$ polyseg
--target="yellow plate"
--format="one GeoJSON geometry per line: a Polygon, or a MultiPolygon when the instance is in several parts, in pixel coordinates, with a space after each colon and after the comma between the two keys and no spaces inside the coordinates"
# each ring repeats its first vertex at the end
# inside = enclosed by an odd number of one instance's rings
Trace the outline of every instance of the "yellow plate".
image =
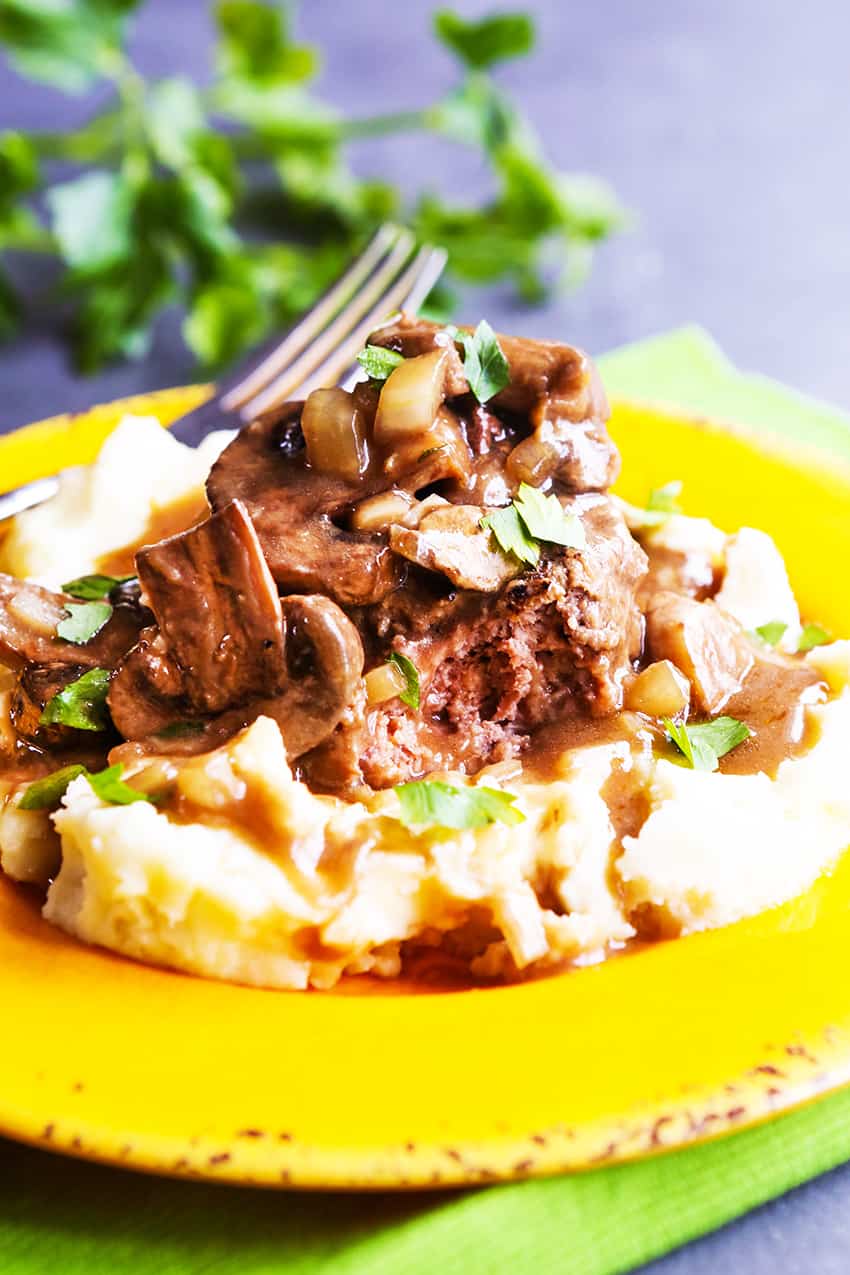
{"type": "MultiPolygon", "coordinates": [[[[641,1155],[739,1128],[850,1079],[850,861],[799,901],[728,929],[656,946],[604,965],[516,987],[439,993],[353,981],[337,993],[280,993],[226,986],[138,965],[71,941],[40,919],[35,899],[0,882],[0,992],[4,1025],[0,1065],[0,1133],[62,1151],[169,1174],[308,1187],[387,1187],[478,1182],[579,1168],[641,1155]]],[[[615,410],[613,432],[624,456],[623,494],[642,499],[650,487],[675,475],[684,479],[687,511],[705,513],[730,530],[743,520],[772,532],[786,557],[805,612],[839,633],[850,633],[846,564],[850,561],[850,469],[803,454],[769,450],[763,439],[623,402],[615,410]]],[[[0,480],[8,486],[74,459],[87,459],[120,411],[115,405],[83,417],[41,424],[0,443],[0,480]]],[[[177,391],[132,405],[171,418],[203,391],[177,391]]]]}

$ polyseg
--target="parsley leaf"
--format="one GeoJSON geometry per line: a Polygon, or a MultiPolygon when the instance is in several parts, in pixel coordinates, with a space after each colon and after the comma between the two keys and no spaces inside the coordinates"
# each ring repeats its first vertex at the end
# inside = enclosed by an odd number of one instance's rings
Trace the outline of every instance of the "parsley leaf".
{"type": "Polygon", "coordinates": [[[669,515],[679,511],[678,500],[684,484],[679,480],[673,480],[662,486],[651,490],[646,508],[648,512],[655,512],[669,515]]]}
{"type": "Polygon", "coordinates": [[[94,792],[101,800],[111,804],[126,805],[141,801],[154,802],[152,797],[133,788],[122,779],[123,765],[119,763],[95,774],[86,773],[86,777],[94,792]]]}
{"type": "Polygon", "coordinates": [[[250,0],[220,0],[215,11],[220,36],[219,65],[224,74],[265,85],[288,84],[310,77],[317,70],[317,58],[314,49],[293,43],[289,27],[289,16],[286,8],[250,0]]]}
{"type": "Polygon", "coordinates": [[[464,369],[470,389],[481,404],[485,403],[507,386],[511,378],[508,363],[493,330],[485,320],[481,320],[472,336],[463,334],[462,339],[465,352],[464,369]]]}
{"type": "Polygon", "coordinates": [[[517,497],[509,506],[497,510],[481,519],[480,526],[491,531],[503,552],[512,554],[527,565],[537,565],[540,553],[539,542],[552,543],[575,549],[584,548],[586,543],[584,528],[576,515],[566,513],[555,495],[545,495],[529,484],[521,483],[517,497]]]}
{"type": "Polygon", "coordinates": [[[662,722],[669,739],[677,748],[690,768],[710,772],[717,771],[720,759],[753,734],[747,725],[731,716],[721,716],[709,722],[690,726],[664,718],[662,722]]]}
{"type": "Polygon", "coordinates": [[[102,629],[111,617],[113,609],[109,603],[97,601],[78,604],[68,603],[65,608],[69,616],[59,622],[56,629],[57,635],[65,640],[78,645],[83,645],[95,637],[102,629]]]}
{"type": "Polygon", "coordinates": [[[411,660],[402,654],[394,651],[389,655],[389,663],[395,665],[404,676],[406,684],[405,689],[400,692],[398,697],[404,703],[415,710],[420,710],[420,683],[418,670],[411,660]]]}
{"type": "Polygon", "coordinates": [[[133,190],[122,174],[93,169],[84,175],[48,189],[45,198],[51,217],[52,230],[64,259],[71,268],[87,272],[105,269],[127,258],[132,252],[132,236],[133,190]]]}
{"type": "Polygon", "coordinates": [[[774,620],[759,626],[754,630],[754,635],[770,646],[775,647],[781,640],[788,628],[788,624],[782,621],[774,620]]]}
{"type": "Polygon", "coordinates": [[[382,381],[387,379],[393,370],[405,361],[403,355],[395,351],[374,345],[368,345],[356,355],[357,360],[371,379],[382,381]]]}
{"type": "Polygon", "coordinates": [[[405,783],[394,787],[401,806],[400,821],[409,827],[432,825],[461,830],[484,826],[497,821],[514,826],[524,821],[526,817],[523,812],[515,807],[516,795],[487,787],[459,787],[440,781],[423,781],[405,783]]]}
{"type": "Polygon", "coordinates": [[[566,513],[555,494],[545,495],[537,488],[522,482],[514,504],[529,535],[538,540],[576,549],[584,548],[586,544],[584,528],[578,516],[566,513]]]}
{"type": "Polygon", "coordinates": [[[71,782],[80,775],[86,773],[86,768],[80,764],[73,764],[60,769],[28,786],[20,800],[18,808],[24,810],[56,809],[71,782]]]}
{"type": "Polygon", "coordinates": [[[830,643],[833,639],[831,634],[819,625],[809,624],[803,628],[797,647],[798,652],[807,652],[821,645],[830,643]]]}
{"type": "Polygon", "coordinates": [[[40,723],[46,725],[61,725],[83,730],[103,731],[109,728],[109,721],[106,700],[111,674],[109,669],[93,668],[67,686],[49,701],[41,714],[40,723]]]}
{"type": "Polygon", "coordinates": [[[535,31],[532,19],[524,13],[503,13],[483,18],[477,21],[469,21],[448,10],[440,10],[434,16],[434,30],[439,39],[469,67],[475,69],[489,67],[497,62],[524,55],[530,52],[534,45],[535,31]]]}
{"type": "Polygon", "coordinates": [[[62,585],[62,592],[85,601],[98,601],[106,597],[114,588],[135,578],[133,575],[118,577],[100,574],[93,574],[77,578],[62,585]]]}
{"type": "Polygon", "coordinates": [[[515,557],[527,565],[535,566],[539,560],[540,552],[538,543],[528,532],[515,503],[506,507],[498,509],[480,520],[480,527],[491,532],[502,551],[515,557]]]}

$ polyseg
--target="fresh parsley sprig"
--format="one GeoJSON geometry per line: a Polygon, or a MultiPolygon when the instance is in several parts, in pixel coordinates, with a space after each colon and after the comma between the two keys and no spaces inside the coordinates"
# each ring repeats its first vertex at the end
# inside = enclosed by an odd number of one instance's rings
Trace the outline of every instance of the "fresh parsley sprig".
{"type": "Polygon", "coordinates": [[[517,496],[509,506],[497,510],[481,519],[481,529],[489,530],[504,553],[514,556],[526,565],[533,566],[539,561],[541,543],[551,543],[578,550],[586,546],[586,537],[581,521],[576,515],[567,513],[555,495],[547,495],[528,484],[521,482],[517,496]]]}
{"type": "Polygon", "coordinates": [[[113,608],[108,602],[92,602],[78,603],[67,603],[65,608],[68,615],[57,623],[56,632],[59,637],[76,645],[82,645],[93,639],[103,628],[112,616],[113,608]]]}
{"type": "Polygon", "coordinates": [[[111,675],[110,670],[102,668],[93,668],[66,686],[47,703],[40,717],[40,723],[46,725],[59,725],[87,731],[106,731],[109,727],[109,716],[106,702],[111,675]]]}
{"type": "MultiPolygon", "coordinates": [[[[317,50],[296,40],[289,6],[255,0],[218,0],[214,77],[203,91],[180,75],[146,81],[127,52],[137,0],[5,0],[0,6],[0,48],[21,75],[70,94],[97,86],[104,104],[100,112],[72,132],[0,133],[0,256],[31,251],[56,255],[64,266],[63,295],[72,309],[76,363],[88,372],[115,358],[141,358],[147,351],[157,318],[167,306],[184,307],[183,337],[205,367],[220,366],[294,318],[319,295],[377,224],[391,217],[407,222],[422,240],[446,245],[453,275],[479,285],[510,278],[525,299],[539,300],[560,277],[578,278],[596,245],[625,222],[609,187],[587,176],[558,172],[546,159],[538,136],[490,75],[503,61],[529,54],[534,42],[534,25],[526,14],[498,14],[470,22],[445,9],[434,16],[434,34],[460,63],[460,81],[445,97],[426,107],[345,120],[316,94],[311,83],[320,63],[317,50]],[[479,150],[490,169],[492,193],[477,205],[455,204],[428,193],[404,207],[397,188],[353,176],[345,151],[350,141],[419,129],[479,150]]],[[[0,267],[0,335],[11,333],[22,317],[22,301],[0,267]]],[[[483,356],[476,371],[473,358],[471,382],[485,395],[499,368],[483,356]]],[[[450,292],[444,287],[429,305],[444,312],[450,292]]]]}
{"type": "Polygon", "coordinates": [[[126,805],[141,801],[153,802],[155,798],[132,787],[122,779],[123,766],[119,763],[94,774],[81,764],[75,764],[62,768],[28,786],[20,800],[19,808],[23,810],[54,810],[58,808],[71,782],[81,775],[85,776],[92,789],[101,800],[109,804],[126,805]]]}
{"type": "Polygon", "coordinates": [[[389,663],[398,668],[405,680],[405,688],[399,692],[398,697],[403,703],[417,711],[420,707],[420,682],[419,673],[414,663],[406,656],[394,650],[389,657],[389,663]]]}
{"type": "Polygon", "coordinates": [[[753,733],[746,724],[730,716],[721,716],[705,723],[690,725],[675,722],[670,719],[663,719],[662,723],[668,738],[675,746],[689,768],[710,772],[716,771],[719,766],[719,760],[750,737],[753,733]]]}
{"type": "Polygon", "coordinates": [[[516,794],[482,786],[457,786],[441,781],[420,780],[398,785],[394,790],[400,802],[400,820],[408,827],[438,826],[449,829],[462,830],[480,827],[497,821],[513,826],[525,821],[526,815],[515,806],[516,794]]]}

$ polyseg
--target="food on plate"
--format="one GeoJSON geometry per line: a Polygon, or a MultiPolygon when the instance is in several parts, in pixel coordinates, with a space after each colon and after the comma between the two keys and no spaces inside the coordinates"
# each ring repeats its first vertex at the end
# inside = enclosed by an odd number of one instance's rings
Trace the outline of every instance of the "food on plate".
{"type": "Polygon", "coordinates": [[[44,890],[44,916],[75,936],[135,958],[203,975],[273,988],[331,987],[344,975],[512,980],[602,959],[633,944],[727,924],[801,894],[850,844],[850,799],[841,778],[850,737],[850,646],[802,619],[780,554],[768,535],[746,526],[731,534],[678,510],[678,484],[660,486],[640,509],[611,494],[620,462],[606,428],[606,396],[590,359],[570,346],[497,336],[486,323],[459,331],[401,315],[374,332],[360,356],[364,379],[351,390],[323,388],[193,452],[148,419],[126,419],[90,468],[66,475],[55,501],[17,518],[0,544],[0,865],[8,877],[44,890]]]}

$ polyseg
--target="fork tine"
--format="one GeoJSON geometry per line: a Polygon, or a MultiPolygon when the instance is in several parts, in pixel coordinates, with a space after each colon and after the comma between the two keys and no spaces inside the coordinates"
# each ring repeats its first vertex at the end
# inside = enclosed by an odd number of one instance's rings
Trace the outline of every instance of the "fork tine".
{"type": "Polygon", "coordinates": [[[361,304],[347,311],[346,322],[339,324],[335,333],[328,329],[323,339],[288,371],[274,381],[247,406],[253,416],[276,406],[296,393],[305,398],[313,389],[336,384],[342,372],[351,366],[369,334],[382,320],[406,303],[418,305],[431,289],[442,271],[447,255],[443,249],[424,245],[400,276],[382,281],[385,285],[380,292],[373,288],[368,296],[360,298],[361,304]],[[362,314],[364,298],[370,307],[366,313],[362,314]]]}
{"type": "Polygon", "coordinates": [[[415,246],[414,236],[408,231],[403,231],[392,250],[373,275],[323,331],[314,338],[306,349],[259,393],[243,404],[240,413],[243,420],[251,418],[289,398],[334,349],[339,346],[359,320],[387,295],[409,261],[415,246]]]}
{"type": "Polygon", "coordinates": [[[374,312],[364,324],[298,391],[305,396],[315,388],[340,383],[347,391],[366,377],[356,360],[356,356],[377,323],[388,322],[405,309],[416,313],[438,280],[445,266],[448,255],[447,250],[426,245],[420,251],[417,261],[421,261],[418,275],[407,292],[396,301],[393,311],[377,315],[376,322],[371,322],[374,312]],[[349,369],[354,369],[346,376],[349,369]]]}
{"type": "Polygon", "coordinates": [[[238,409],[293,363],[314,338],[352,298],[403,233],[402,228],[391,223],[383,223],[359,255],[312,307],[262,361],[221,397],[220,404],[223,411],[234,411],[238,409]]]}

